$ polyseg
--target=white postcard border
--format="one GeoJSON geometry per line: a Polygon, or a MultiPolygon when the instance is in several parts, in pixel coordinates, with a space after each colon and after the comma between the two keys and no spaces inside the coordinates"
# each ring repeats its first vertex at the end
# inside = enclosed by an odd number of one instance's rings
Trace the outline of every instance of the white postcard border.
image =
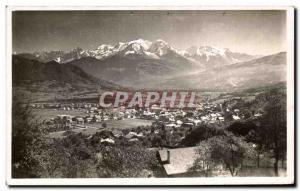
{"type": "Polygon", "coordinates": [[[247,7],[209,7],[167,6],[129,6],[131,7],[125,6],[120,7],[116,6],[32,6],[8,6],[6,9],[6,62],[6,156],[7,154],[6,161],[6,184],[11,186],[15,185],[30,185],[34,186],[39,185],[79,185],[94,186],[109,185],[113,186],[120,185],[129,185],[133,186],[138,185],[270,185],[274,184],[278,185],[293,184],[295,171],[294,166],[295,153],[294,145],[295,141],[294,130],[295,126],[294,121],[294,45],[294,8],[286,6],[280,7],[257,7],[253,6],[247,7]],[[72,178],[30,179],[15,179],[11,178],[11,147],[12,101],[12,71],[11,67],[12,57],[12,38],[11,19],[12,11],[16,11],[19,10],[101,10],[286,10],[287,14],[287,98],[287,168],[287,177],[213,177],[205,178],[201,177],[185,178],[76,178],[70,179],[72,178]]]}

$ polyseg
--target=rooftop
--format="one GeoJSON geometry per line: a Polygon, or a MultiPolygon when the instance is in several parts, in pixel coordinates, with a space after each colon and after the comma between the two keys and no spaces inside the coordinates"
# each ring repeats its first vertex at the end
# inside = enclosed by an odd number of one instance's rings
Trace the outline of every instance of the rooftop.
{"type": "Polygon", "coordinates": [[[167,174],[167,175],[180,174],[188,172],[189,168],[191,168],[193,165],[196,158],[196,149],[199,147],[188,147],[184,148],[168,149],[158,150],[161,161],[167,161],[167,151],[170,151],[170,164],[164,164],[163,166],[167,174]]]}

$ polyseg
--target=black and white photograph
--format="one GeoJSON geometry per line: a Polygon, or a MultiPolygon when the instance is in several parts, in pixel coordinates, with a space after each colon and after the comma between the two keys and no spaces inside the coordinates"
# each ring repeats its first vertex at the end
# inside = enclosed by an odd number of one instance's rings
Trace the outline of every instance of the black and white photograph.
{"type": "Polygon", "coordinates": [[[7,145],[7,181],[9,185],[197,185],[251,185],[294,184],[294,130],[294,11],[293,7],[261,8],[171,8],[143,8],[93,7],[89,8],[55,7],[7,7],[7,55],[8,104],[7,145]]]}

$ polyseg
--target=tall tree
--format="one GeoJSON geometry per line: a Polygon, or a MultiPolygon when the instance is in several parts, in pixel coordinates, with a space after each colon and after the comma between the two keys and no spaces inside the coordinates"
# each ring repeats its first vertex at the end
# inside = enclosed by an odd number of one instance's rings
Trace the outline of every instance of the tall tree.
{"type": "Polygon", "coordinates": [[[37,152],[41,146],[43,137],[42,136],[43,132],[42,128],[42,124],[37,121],[34,116],[28,104],[24,104],[19,95],[13,96],[12,109],[12,177],[17,178],[28,178],[39,177],[39,172],[40,166],[37,157],[37,152]]]}
{"type": "Polygon", "coordinates": [[[215,136],[204,141],[200,142],[198,151],[197,152],[199,157],[196,160],[192,168],[203,172],[207,175],[213,170],[215,166],[221,165],[225,167],[229,170],[232,176],[236,176],[241,168],[242,168],[243,160],[253,153],[252,151],[253,149],[251,144],[246,142],[242,137],[238,137],[231,133],[226,133],[226,135],[220,136],[215,136]]]}
{"type": "Polygon", "coordinates": [[[159,164],[154,152],[149,151],[145,150],[145,148],[138,145],[134,145],[132,146],[104,147],[101,151],[102,156],[98,163],[97,169],[98,177],[146,177],[151,176],[153,170],[158,168],[159,164]]]}
{"type": "Polygon", "coordinates": [[[266,147],[272,150],[275,161],[274,164],[274,171],[276,176],[278,176],[278,172],[279,166],[278,164],[280,159],[284,159],[285,158],[287,142],[287,124],[286,117],[287,113],[286,108],[286,93],[284,90],[276,89],[272,89],[266,96],[268,102],[264,109],[265,112],[261,120],[261,124],[262,126],[261,131],[263,131],[265,135],[265,143],[266,147]]]}

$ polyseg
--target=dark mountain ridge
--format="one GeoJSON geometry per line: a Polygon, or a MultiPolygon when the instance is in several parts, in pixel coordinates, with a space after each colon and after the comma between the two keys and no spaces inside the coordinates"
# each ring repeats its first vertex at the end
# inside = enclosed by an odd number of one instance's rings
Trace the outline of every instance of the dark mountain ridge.
{"type": "Polygon", "coordinates": [[[47,82],[47,81],[56,82],[57,84],[62,83],[67,83],[73,85],[79,85],[88,86],[86,85],[105,88],[111,89],[109,88],[117,88],[118,86],[112,83],[108,82],[104,80],[98,79],[88,74],[78,67],[73,65],[64,65],[60,64],[55,61],[51,61],[46,63],[38,62],[40,61],[28,59],[21,56],[13,55],[12,60],[12,72],[13,86],[18,86],[24,84],[47,82]]]}

